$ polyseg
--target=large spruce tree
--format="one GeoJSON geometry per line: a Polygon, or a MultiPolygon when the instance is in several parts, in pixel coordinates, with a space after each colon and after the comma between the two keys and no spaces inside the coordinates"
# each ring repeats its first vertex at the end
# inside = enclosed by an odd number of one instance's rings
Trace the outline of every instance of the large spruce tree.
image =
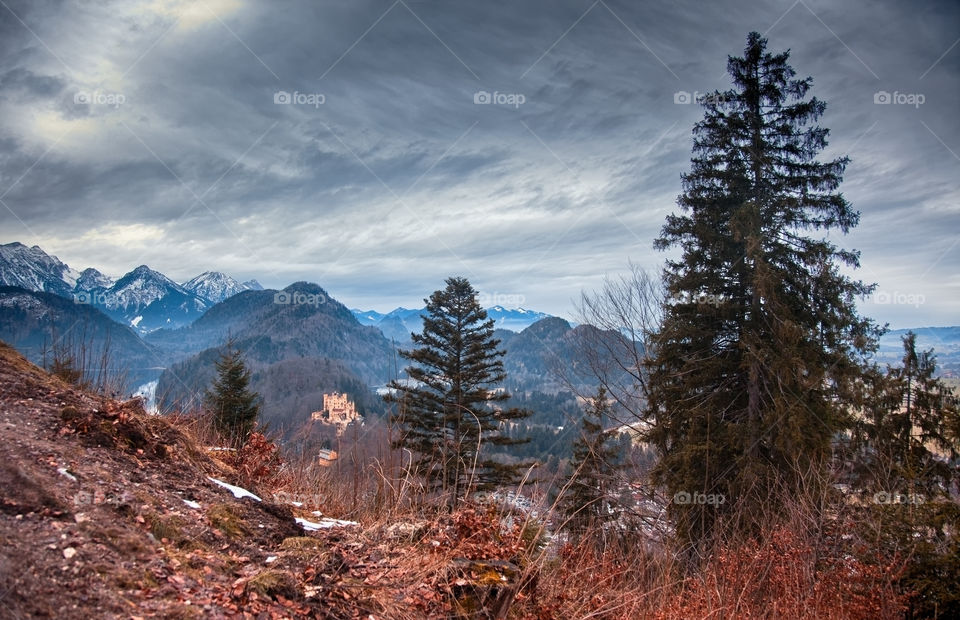
{"type": "Polygon", "coordinates": [[[233,340],[229,340],[216,363],[217,377],[205,396],[206,407],[212,414],[214,427],[231,447],[241,448],[255,427],[260,410],[260,395],[249,389],[251,373],[247,368],[243,360],[242,353],[236,346],[233,340]]]}
{"type": "Polygon", "coordinates": [[[672,495],[680,493],[723,496],[723,500],[671,504],[679,535],[693,543],[712,533],[719,517],[739,515],[737,526],[744,526],[776,507],[778,494],[798,489],[829,457],[832,436],[850,425],[850,391],[877,339],[876,326],[858,315],[854,303],[873,289],[840,273],[840,266],[858,267],[858,253],[839,249],[825,237],[831,229],[845,233],[857,224],[860,217],[837,190],[848,158],[822,162],[816,158],[826,145],[828,130],[816,124],[826,105],[808,94],[813,79],[797,79],[788,62],[789,52],[770,54],[764,37],[751,32],[743,57],[729,57],[727,66],[735,88],[703,99],[704,117],[694,128],[692,168],[683,178],[684,191],[677,200],[683,214],[670,214],[655,245],[660,249],[680,248],[680,258],[667,261],[663,277],[668,299],[649,365],[651,438],[662,454],[653,475],[672,495]]]}
{"type": "Polygon", "coordinates": [[[528,411],[497,405],[510,398],[506,391],[498,388],[505,378],[502,360],[505,351],[498,349],[499,341],[493,337],[494,325],[477,301],[477,293],[464,277],[447,278],[445,289],[436,291],[427,299],[422,333],[412,335],[415,349],[399,353],[413,363],[406,371],[410,381],[392,381],[389,386],[395,391],[386,399],[399,405],[392,418],[402,432],[394,445],[410,450],[414,456],[411,464],[414,471],[425,478],[430,489],[442,491],[451,503],[478,489],[487,489],[514,482],[519,474],[520,465],[507,463],[492,456],[491,446],[522,442],[508,436],[502,424],[531,415],[528,411]]]}

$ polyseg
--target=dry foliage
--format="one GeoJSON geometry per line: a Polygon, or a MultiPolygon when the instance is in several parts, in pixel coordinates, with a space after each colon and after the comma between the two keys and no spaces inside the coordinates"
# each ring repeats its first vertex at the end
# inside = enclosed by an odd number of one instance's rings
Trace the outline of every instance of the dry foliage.
{"type": "Polygon", "coordinates": [[[675,596],[655,616],[664,619],[718,615],[722,617],[775,618],[785,617],[855,619],[900,618],[906,608],[906,597],[894,587],[903,565],[899,559],[881,560],[874,564],[868,564],[850,557],[817,557],[816,549],[795,532],[781,527],[770,534],[765,542],[721,549],[697,576],[686,580],[675,596]]]}
{"type": "Polygon", "coordinates": [[[283,461],[279,453],[279,448],[261,432],[253,432],[241,448],[234,452],[226,452],[222,460],[236,471],[239,484],[247,488],[258,488],[275,489],[284,485],[286,476],[282,473],[283,461]]]}
{"type": "Polygon", "coordinates": [[[634,534],[601,544],[562,545],[562,538],[543,546],[538,522],[486,504],[461,503],[452,511],[418,492],[416,484],[385,457],[337,470],[279,461],[276,446],[261,434],[252,438],[246,450],[208,454],[201,448],[214,442],[198,419],[147,416],[137,401],[118,402],[91,395],[50,377],[0,346],[0,489],[0,588],[14,617],[59,615],[63,617],[130,616],[389,618],[522,618],[526,620],[601,618],[892,618],[904,615],[908,596],[896,587],[904,563],[897,557],[872,557],[858,547],[872,548],[869,537],[849,538],[850,528],[843,529],[814,502],[797,502],[790,526],[770,526],[758,540],[721,544],[697,568],[680,561],[669,545],[648,543],[634,534]],[[360,525],[304,533],[294,522],[294,515],[316,520],[313,510],[322,510],[325,516],[359,520],[360,525]],[[240,500],[205,479],[208,475],[256,488],[265,501],[240,500]],[[283,492],[311,501],[300,507],[270,502],[283,492]]]}

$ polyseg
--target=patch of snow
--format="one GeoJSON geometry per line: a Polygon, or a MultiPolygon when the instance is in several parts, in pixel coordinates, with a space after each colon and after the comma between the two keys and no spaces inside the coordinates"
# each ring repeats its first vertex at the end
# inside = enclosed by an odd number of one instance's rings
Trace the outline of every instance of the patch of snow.
{"type": "Polygon", "coordinates": [[[66,468],[58,468],[57,472],[74,482],[78,481],[76,477],[70,473],[68,472],[66,468]]]}
{"type": "Polygon", "coordinates": [[[156,389],[158,385],[158,380],[154,380],[140,386],[133,394],[134,397],[143,397],[145,410],[151,414],[157,414],[159,413],[156,402],[156,389]]]}
{"type": "Polygon", "coordinates": [[[279,558],[276,556],[269,556],[265,559],[265,563],[269,564],[277,560],[279,558]]]}
{"type": "Polygon", "coordinates": [[[183,499],[182,501],[189,507],[195,509],[199,509],[201,508],[200,504],[196,502],[191,500],[183,499]]]}
{"type": "Polygon", "coordinates": [[[341,527],[356,526],[360,524],[352,521],[339,520],[330,518],[325,518],[318,522],[312,522],[298,517],[294,520],[306,531],[316,531],[322,529],[328,529],[336,527],[341,527]]]}
{"type": "Polygon", "coordinates": [[[208,476],[209,480],[222,487],[230,491],[237,499],[241,499],[244,497],[249,497],[259,502],[263,500],[248,490],[230,484],[220,480],[208,476]]]}
{"type": "Polygon", "coordinates": [[[65,265],[64,264],[65,269],[62,273],[61,277],[71,288],[75,286],[79,277],[82,273],[78,271],[65,265]]]}
{"type": "Polygon", "coordinates": [[[138,315],[138,316],[131,320],[130,322],[133,327],[136,328],[142,320],[143,319],[142,315],[138,315]]]}

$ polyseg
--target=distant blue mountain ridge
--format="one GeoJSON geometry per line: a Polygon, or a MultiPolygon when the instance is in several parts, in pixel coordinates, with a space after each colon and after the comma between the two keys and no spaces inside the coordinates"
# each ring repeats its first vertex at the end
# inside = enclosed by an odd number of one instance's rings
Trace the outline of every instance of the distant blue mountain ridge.
{"type": "MultiPolygon", "coordinates": [[[[418,333],[422,331],[422,315],[426,313],[426,308],[412,309],[399,307],[385,314],[372,310],[350,309],[360,324],[379,327],[386,337],[400,340],[408,340],[411,333],[418,333]]],[[[540,320],[553,316],[546,313],[521,308],[509,309],[499,305],[486,309],[489,318],[495,321],[495,328],[519,332],[540,320]]]]}

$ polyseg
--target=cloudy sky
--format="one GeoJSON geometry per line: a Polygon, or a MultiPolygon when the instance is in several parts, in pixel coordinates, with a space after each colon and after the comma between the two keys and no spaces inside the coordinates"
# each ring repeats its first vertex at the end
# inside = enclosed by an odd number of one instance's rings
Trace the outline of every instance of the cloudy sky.
{"type": "Polygon", "coordinates": [[[797,73],[814,77],[814,94],[829,103],[822,124],[832,130],[827,156],[850,155],[843,192],[861,214],[861,226],[838,243],[862,251],[861,279],[878,283],[878,296],[863,303],[863,312],[895,327],[960,324],[960,5],[954,2],[787,0],[632,2],[628,0],[311,0],[0,0],[0,241],[36,244],[76,268],[93,266],[115,277],[143,262],[181,282],[209,268],[278,288],[296,280],[316,281],[347,305],[386,311],[398,305],[416,306],[449,275],[465,275],[489,299],[569,316],[573,299],[633,262],[656,270],[665,257],[651,247],[680,190],[680,176],[689,166],[692,127],[702,114],[683,95],[728,88],[726,55],[742,53],[748,31],[765,33],[774,52],[788,48],[797,73]]]}

